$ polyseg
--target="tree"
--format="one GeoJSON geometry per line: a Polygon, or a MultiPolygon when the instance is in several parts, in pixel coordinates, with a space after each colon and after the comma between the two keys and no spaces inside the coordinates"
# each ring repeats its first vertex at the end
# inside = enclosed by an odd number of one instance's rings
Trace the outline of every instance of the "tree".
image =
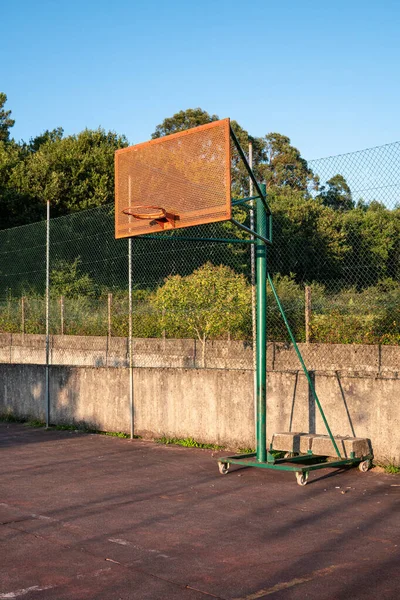
{"type": "Polygon", "coordinates": [[[354,203],[350,189],[345,178],[341,174],[337,174],[327,181],[326,186],[322,187],[320,197],[324,205],[336,210],[347,211],[354,208],[354,203]]]}
{"type": "Polygon", "coordinates": [[[225,265],[215,266],[208,262],[188,276],[182,277],[178,275],[168,277],[162,287],[158,288],[152,301],[154,306],[161,318],[163,329],[167,330],[169,335],[177,337],[196,336],[202,344],[203,352],[203,367],[205,360],[205,344],[207,339],[211,337],[218,337],[229,333],[234,337],[245,338],[251,328],[251,288],[244,276],[236,273],[225,265]]]}
{"type": "Polygon", "coordinates": [[[60,260],[56,263],[50,274],[51,289],[51,293],[56,296],[65,296],[70,298],[74,298],[81,296],[92,297],[96,295],[96,285],[88,274],[80,272],[81,260],[79,256],[71,262],[60,260]]]}
{"type": "Polygon", "coordinates": [[[193,109],[188,109],[184,111],[182,110],[171,117],[164,119],[162,123],[156,126],[155,130],[151,136],[154,139],[158,138],[185,130],[219,120],[218,115],[209,115],[207,112],[200,108],[193,109]]]}
{"type": "MultiPolygon", "coordinates": [[[[258,181],[263,181],[263,176],[260,167],[265,161],[266,156],[265,149],[262,138],[252,136],[235,121],[231,121],[231,127],[238,141],[246,156],[248,155],[249,143],[252,143],[253,165],[253,170],[258,181]]],[[[245,197],[249,195],[250,191],[249,186],[249,174],[234,144],[231,144],[232,159],[231,163],[232,177],[232,196],[235,198],[245,197]]]]}
{"type": "MultiPolygon", "coordinates": [[[[289,137],[276,133],[270,133],[263,138],[250,136],[237,122],[233,120],[231,126],[243,150],[247,155],[249,142],[253,144],[253,162],[255,174],[260,181],[265,181],[268,188],[277,187],[287,187],[307,193],[309,189],[317,189],[319,180],[308,166],[307,161],[301,157],[299,150],[291,145],[289,137]]],[[[179,112],[163,121],[152,134],[153,139],[181,131],[218,120],[218,115],[211,115],[199,107],[179,112]]],[[[242,197],[248,195],[249,187],[249,179],[247,171],[244,166],[234,145],[232,143],[232,191],[233,197],[242,197]]]]}
{"type": "MultiPolygon", "coordinates": [[[[165,136],[219,120],[218,115],[211,115],[200,108],[183,110],[166,119],[160,124],[156,128],[152,135],[153,139],[159,138],[165,136]]],[[[249,175],[235,146],[232,141],[231,146],[232,159],[231,162],[232,184],[231,194],[235,199],[249,195],[249,175]]],[[[253,147],[254,164],[256,165],[260,163],[264,160],[263,147],[261,138],[253,138],[235,121],[231,121],[231,126],[241,146],[247,155],[248,145],[251,140],[253,147]]],[[[225,237],[224,230],[230,233],[234,228],[236,237],[246,238],[248,235],[229,222],[221,223],[221,237],[225,237]]],[[[234,207],[232,213],[235,219],[244,224],[249,215],[248,210],[242,207],[234,207]]],[[[244,253],[242,248],[235,247],[228,250],[227,252],[234,260],[237,264],[239,258],[239,254],[244,253]]]]}
{"type": "Polygon", "coordinates": [[[381,279],[389,278],[398,279],[400,272],[400,211],[396,209],[392,211],[378,202],[374,201],[370,203],[367,209],[358,208],[341,213],[336,211],[340,218],[342,230],[345,235],[348,248],[342,268],[345,276],[345,283],[355,285],[359,289],[374,285],[381,279]]]}
{"type": "Polygon", "coordinates": [[[25,153],[23,148],[12,140],[8,142],[0,142],[0,229],[19,225],[39,220],[43,218],[45,214],[45,205],[37,199],[33,198],[29,192],[25,192],[20,186],[11,183],[13,173],[23,162],[25,158],[25,153]]]}
{"type": "MultiPolygon", "coordinates": [[[[232,121],[231,126],[243,150],[247,153],[249,140],[253,146],[253,169],[258,180],[267,182],[269,198],[274,205],[275,219],[275,239],[276,243],[270,252],[274,266],[282,269],[282,273],[301,272],[300,278],[305,274],[310,279],[321,274],[322,268],[326,274],[329,267],[337,274],[345,250],[343,233],[339,231],[338,219],[332,219],[332,211],[325,210],[320,201],[311,198],[310,190],[318,188],[319,179],[308,166],[307,161],[301,157],[299,150],[292,145],[289,137],[276,133],[270,133],[263,138],[250,136],[237,122],[232,121]],[[281,252],[284,244],[285,251],[281,252]]],[[[198,108],[180,112],[165,120],[156,129],[152,137],[158,137],[217,120],[218,115],[211,115],[202,109],[198,108]]],[[[248,196],[249,191],[249,174],[232,143],[232,197],[248,196]]],[[[235,219],[248,225],[248,211],[243,207],[234,207],[233,212],[235,219]]],[[[222,228],[230,232],[233,228],[238,237],[249,237],[246,233],[241,232],[230,222],[222,223],[222,228]]]]}
{"type": "Polygon", "coordinates": [[[9,178],[8,187],[24,197],[26,206],[44,206],[48,200],[51,204],[52,216],[59,216],[85,209],[96,207],[114,200],[114,151],[127,145],[126,138],[111,131],[107,132],[100,128],[96,130],[85,130],[77,135],[62,137],[62,128],[57,128],[33,139],[28,146],[28,150],[13,169],[9,178]]]}
{"type": "Polygon", "coordinates": [[[30,139],[28,146],[29,151],[34,152],[38,151],[42,145],[50,142],[51,143],[59,142],[63,137],[64,131],[62,127],[58,127],[52,130],[46,130],[41,134],[35,137],[30,139]]]}
{"type": "Polygon", "coordinates": [[[269,196],[269,201],[274,217],[274,244],[268,251],[270,269],[274,273],[278,272],[285,276],[295,272],[297,281],[324,281],[340,277],[344,258],[349,250],[346,234],[343,230],[342,215],[323,205],[321,200],[306,197],[304,192],[285,187],[272,189],[269,196]]]}
{"type": "Polygon", "coordinates": [[[289,137],[276,133],[270,133],[263,138],[263,148],[265,155],[264,163],[260,167],[260,171],[267,185],[267,189],[286,187],[306,193],[311,189],[318,189],[319,179],[308,166],[307,162],[301,155],[298,149],[291,145],[291,141],[289,137]]]}
{"type": "Polygon", "coordinates": [[[10,117],[12,110],[5,110],[4,107],[7,101],[7,96],[4,92],[0,92],[0,141],[7,142],[9,139],[9,129],[14,126],[15,120],[11,119],[10,117]]]}

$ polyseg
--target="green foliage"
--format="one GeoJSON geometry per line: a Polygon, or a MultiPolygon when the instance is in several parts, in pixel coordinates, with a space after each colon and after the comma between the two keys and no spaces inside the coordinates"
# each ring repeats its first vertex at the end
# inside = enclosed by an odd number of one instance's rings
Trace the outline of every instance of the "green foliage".
{"type": "Polygon", "coordinates": [[[0,142],[7,142],[9,139],[9,133],[10,135],[9,129],[14,126],[15,122],[10,116],[12,111],[10,110],[5,110],[4,107],[7,101],[7,96],[4,92],[0,92],[0,142]]]}
{"type": "MultiPolygon", "coordinates": [[[[275,243],[268,255],[271,271],[285,275],[295,272],[297,281],[318,281],[344,287],[355,285],[359,288],[375,285],[378,280],[388,277],[400,279],[400,209],[390,210],[376,202],[368,204],[359,200],[355,209],[350,188],[342,175],[338,173],[329,179],[314,199],[309,192],[318,188],[318,180],[296,147],[292,146],[289,137],[276,133],[270,133],[263,137],[252,137],[236,122],[232,120],[231,125],[243,148],[247,152],[248,141],[252,141],[255,170],[258,179],[267,181],[270,202],[274,213],[275,243]]],[[[86,130],[77,135],[64,137],[62,127],[38,135],[27,143],[0,142],[0,221],[3,227],[21,224],[44,217],[46,199],[51,201],[52,217],[103,204],[113,200],[114,150],[127,144],[126,139],[112,132],[86,130]]],[[[214,121],[219,117],[198,108],[178,112],[158,125],[152,137],[155,138],[214,121]]],[[[233,197],[239,197],[248,193],[248,175],[237,154],[233,150],[233,197]]],[[[249,275],[247,253],[238,246],[232,246],[221,261],[239,270],[249,275]]],[[[69,227],[73,224],[60,222],[56,226],[60,239],[70,234],[69,227]]],[[[242,208],[234,208],[235,219],[248,224],[248,213],[242,208]]],[[[158,280],[157,265],[152,265],[146,273],[148,282],[158,280]]],[[[88,237],[96,234],[88,217],[81,225],[88,237]]],[[[232,232],[232,223],[221,223],[220,227],[221,235],[232,232]]],[[[65,249],[65,260],[72,261],[76,259],[76,255],[65,249]]],[[[187,275],[182,266],[178,273],[187,275]]],[[[238,236],[246,237],[245,232],[238,232],[238,236]]],[[[204,262],[200,260],[190,270],[204,262]]]]}
{"type": "MultiPolygon", "coordinates": [[[[130,439],[130,435],[126,433],[122,432],[107,432],[99,431],[96,433],[110,437],[116,437],[122,439],[130,439]]],[[[132,436],[136,439],[138,439],[141,437],[139,436],[132,436]]]]}
{"type": "Polygon", "coordinates": [[[301,155],[298,149],[292,146],[290,138],[284,135],[277,133],[270,133],[263,138],[263,151],[265,155],[265,159],[260,166],[260,171],[267,185],[267,190],[269,191],[275,188],[287,188],[305,193],[310,189],[314,190],[318,189],[319,180],[308,166],[307,162],[301,155]]]}
{"type": "Polygon", "coordinates": [[[336,287],[348,287],[355,285],[360,289],[375,285],[379,280],[389,277],[399,281],[400,275],[400,209],[391,210],[378,203],[372,203],[367,207],[360,207],[349,210],[337,210],[323,204],[321,197],[315,199],[305,198],[303,192],[277,189],[270,192],[269,200],[274,216],[274,235],[275,243],[269,251],[269,262],[271,270],[286,275],[294,272],[298,281],[318,281],[325,284],[331,283],[336,287]]]}
{"type": "MultiPolygon", "coordinates": [[[[45,297],[33,292],[30,295],[24,296],[25,316],[25,321],[24,332],[30,334],[39,334],[45,332],[45,297]]],[[[0,303],[0,332],[17,333],[22,333],[22,302],[21,298],[14,298],[9,294],[5,301],[0,303]]]]}
{"type": "MultiPolygon", "coordinates": [[[[232,120],[231,127],[239,143],[247,156],[250,141],[253,149],[253,165],[255,174],[259,181],[263,181],[263,175],[261,169],[261,165],[265,163],[266,156],[264,144],[262,138],[250,136],[248,132],[241,127],[236,121],[232,120]]],[[[231,164],[232,186],[232,197],[237,198],[245,197],[249,195],[249,176],[246,168],[238,153],[235,145],[231,143],[231,151],[232,159],[231,164]]]]}
{"type": "MultiPolygon", "coordinates": [[[[263,137],[252,137],[234,120],[230,124],[245,152],[251,140],[257,180],[265,180],[274,217],[274,245],[268,249],[268,265],[297,340],[304,341],[304,283],[312,282],[313,309],[311,331],[313,341],[340,343],[367,343],[400,344],[400,326],[398,282],[400,278],[400,207],[390,210],[380,202],[355,199],[345,178],[337,172],[320,187],[318,179],[287,136],[272,132],[263,137]]],[[[54,253],[51,257],[50,325],[52,332],[60,333],[60,296],[64,297],[64,333],[80,335],[108,335],[107,293],[112,292],[111,334],[119,337],[128,335],[127,246],[113,238],[113,207],[104,204],[114,199],[114,150],[127,145],[125,137],[99,129],[65,137],[62,128],[47,130],[24,144],[9,139],[9,130],[14,123],[5,107],[6,95],[0,93],[0,227],[24,224],[45,217],[45,200],[51,201],[52,216],[74,213],[63,219],[52,219],[51,240],[54,253]],[[76,213],[82,209],[102,205],[101,209],[76,213]]],[[[249,246],[230,244],[189,246],[180,240],[178,230],[171,232],[171,241],[135,239],[134,259],[141,267],[134,272],[138,285],[133,294],[133,334],[137,337],[197,337],[204,344],[205,340],[226,337],[244,340],[251,339],[249,246]],[[166,273],[175,274],[164,280],[166,273]]],[[[25,333],[45,333],[44,273],[45,231],[43,222],[25,229],[5,230],[0,236],[0,331],[21,332],[21,296],[25,297],[25,333]]],[[[218,116],[197,108],[179,112],[159,124],[151,137],[156,138],[217,120],[218,116]]],[[[233,197],[240,197],[249,193],[248,174],[232,145],[233,197]]],[[[201,237],[225,237],[248,238],[228,221],[190,230],[201,237]]],[[[268,292],[269,339],[287,341],[287,334],[270,292],[268,292]]],[[[249,211],[242,207],[234,207],[234,218],[249,226],[249,211]]]]}
{"type": "Polygon", "coordinates": [[[216,451],[225,449],[223,448],[225,447],[214,444],[203,443],[195,441],[193,438],[186,438],[182,439],[176,438],[169,438],[164,436],[155,440],[158,443],[166,445],[179,445],[185,447],[207,449],[216,450],[216,451]]]}
{"type": "Polygon", "coordinates": [[[207,112],[200,108],[193,109],[189,109],[185,111],[182,110],[170,117],[163,120],[161,124],[157,125],[155,130],[151,136],[154,139],[175,133],[212,122],[220,118],[216,115],[209,115],[207,112]]]}
{"type": "MultiPolygon", "coordinates": [[[[152,293],[148,290],[138,289],[133,289],[132,294],[132,329],[133,337],[144,338],[156,338],[162,336],[162,324],[154,308],[151,304],[152,293]]],[[[127,337],[129,329],[128,317],[129,311],[128,292],[121,290],[113,293],[112,302],[111,330],[113,336],[127,337]]],[[[106,297],[102,296],[99,301],[105,308],[106,304],[106,297]]]]}
{"type": "MultiPolygon", "coordinates": [[[[251,288],[243,276],[235,273],[228,267],[216,267],[208,263],[190,275],[170,277],[154,291],[137,289],[133,290],[133,336],[140,338],[199,338],[204,346],[205,340],[227,338],[248,341],[251,337],[251,288]]],[[[359,292],[356,287],[346,288],[334,294],[330,293],[319,283],[312,283],[311,341],[322,343],[352,343],[400,345],[400,288],[395,280],[387,279],[359,292]]],[[[108,335],[108,294],[101,293],[97,296],[73,295],[64,299],[64,333],[68,335],[108,335]]],[[[297,282],[294,274],[284,275],[277,274],[272,279],[297,342],[305,341],[305,324],[304,320],[305,298],[304,285],[297,282]]],[[[24,296],[25,316],[25,333],[45,333],[45,297],[32,293],[24,296]]],[[[111,309],[111,336],[127,337],[128,333],[128,291],[120,290],[113,293],[111,309]]],[[[21,318],[21,299],[9,297],[0,307],[0,332],[20,333],[22,329],[21,318]]],[[[267,300],[268,340],[289,342],[288,334],[272,293],[268,285],[267,300]]],[[[52,295],[50,303],[50,331],[60,334],[60,299],[52,295]]]]}
{"type": "MultiPolygon", "coordinates": [[[[266,181],[268,189],[276,187],[284,187],[305,192],[310,188],[317,189],[318,185],[318,178],[314,176],[305,159],[301,157],[299,150],[292,146],[288,137],[277,133],[271,133],[263,137],[253,137],[235,121],[231,120],[231,126],[242,148],[247,155],[249,142],[253,145],[253,164],[256,175],[260,181],[266,181]]],[[[217,115],[211,115],[200,108],[183,110],[164,120],[155,130],[152,135],[153,139],[219,120],[217,115]]],[[[249,180],[248,173],[237,152],[236,147],[232,143],[232,197],[242,197],[248,195],[249,189],[249,180]]]]}
{"type": "Polygon", "coordinates": [[[61,127],[51,131],[46,131],[41,135],[31,140],[29,144],[18,145],[14,143],[0,149],[0,211],[4,217],[2,228],[26,223],[44,217],[46,201],[50,202],[53,217],[106,204],[114,200],[114,151],[127,145],[126,138],[111,131],[107,132],[100,128],[96,130],[85,130],[78,134],[64,137],[61,127]],[[6,181],[2,175],[5,170],[7,174],[6,181]]]}
{"type": "Polygon", "coordinates": [[[340,219],[341,215],[329,208],[322,205],[320,201],[309,198],[305,198],[303,192],[287,189],[283,192],[276,188],[269,194],[269,200],[274,216],[274,239],[280,242],[273,245],[269,251],[270,267],[272,271],[287,275],[294,272],[298,281],[326,281],[340,274],[341,265],[348,249],[346,242],[346,236],[343,231],[340,219]]]}
{"type": "Polygon", "coordinates": [[[335,308],[327,314],[314,314],[312,318],[311,327],[311,340],[329,344],[332,343],[362,343],[364,344],[373,343],[373,339],[371,334],[373,319],[371,315],[365,314],[360,315],[348,314],[344,315],[335,308]]]}
{"type": "Polygon", "coordinates": [[[43,421],[32,419],[33,420],[26,421],[24,424],[28,427],[38,428],[42,428],[46,427],[46,423],[43,421]]]}
{"type": "MultiPolygon", "coordinates": [[[[70,335],[107,335],[107,326],[108,322],[107,307],[107,298],[102,298],[88,297],[80,295],[64,299],[64,333],[70,335]]],[[[60,311],[59,298],[53,296],[51,303],[51,330],[58,333],[60,332],[60,311]]]]}
{"type": "Polygon", "coordinates": [[[32,199],[31,196],[18,186],[16,186],[11,181],[14,171],[19,168],[25,158],[23,149],[13,141],[6,142],[0,141],[0,229],[29,222],[37,221],[43,218],[45,213],[45,206],[37,201],[32,199]]]}
{"type": "Polygon", "coordinates": [[[19,333],[21,330],[21,319],[18,300],[15,300],[9,297],[6,300],[0,303],[0,333],[19,333]]]}
{"type": "Polygon", "coordinates": [[[86,129],[77,135],[73,135],[62,139],[49,140],[39,146],[37,151],[28,156],[21,168],[16,170],[11,180],[25,189],[34,197],[40,197],[44,202],[50,201],[52,208],[52,215],[56,216],[101,205],[111,201],[114,197],[114,151],[127,145],[126,139],[112,132],[106,132],[102,129],[94,130],[86,129]]]}
{"type": "Polygon", "coordinates": [[[355,284],[359,288],[374,285],[381,279],[389,277],[400,280],[400,209],[390,210],[381,204],[374,202],[366,208],[358,208],[345,212],[340,218],[341,228],[346,241],[346,250],[341,268],[346,275],[346,284],[355,284]]]}
{"type": "Polygon", "coordinates": [[[375,465],[380,467],[384,469],[385,473],[390,474],[396,475],[400,474],[400,465],[394,458],[392,459],[387,459],[383,461],[376,462],[375,465]]]}
{"type": "Polygon", "coordinates": [[[400,344],[400,289],[396,281],[388,279],[380,282],[375,286],[359,292],[354,287],[343,290],[337,294],[328,296],[317,302],[312,316],[311,329],[312,341],[317,341],[325,343],[355,343],[396,345],[400,344]]]}
{"type": "Polygon", "coordinates": [[[395,463],[390,463],[383,466],[386,473],[391,474],[400,474],[400,465],[399,465],[395,463]]]}
{"type": "Polygon", "coordinates": [[[178,275],[168,277],[163,286],[157,289],[151,302],[161,317],[162,326],[171,337],[196,337],[202,342],[211,337],[215,339],[229,332],[234,339],[244,339],[250,336],[251,326],[249,319],[249,308],[251,304],[251,289],[244,276],[236,273],[225,265],[215,266],[207,263],[184,278],[178,275]]]}
{"type": "Polygon", "coordinates": [[[385,465],[384,469],[386,473],[391,474],[400,474],[400,466],[395,464],[388,464],[390,465],[385,465]]]}
{"type": "Polygon", "coordinates": [[[16,416],[12,411],[8,411],[6,412],[0,413],[0,422],[16,423],[20,423],[24,422],[24,419],[16,416]]]}
{"type": "MultiPolygon", "coordinates": [[[[123,432],[104,431],[95,429],[88,427],[84,423],[70,424],[62,423],[64,424],[51,425],[48,430],[63,431],[73,431],[82,433],[86,433],[104,435],[110,437],[116,437],[122,439],[130,439],[130,434],[123,432]]],[[[9,411],[4,413],[0,413],[0,422],[19,423],[23,423],[25,426],[35,428],[42,428],[46,427],[46,423],[38,419],[30,419],[15,416],[12,412],[9,411]]],[[[140,439],[140,436],[134,434],[133,439],[140,439]]]]}
{"type": "Polygon", "coordinates": [[[26,147],[27,150],[31,152],[37,152],[43,144],[55,143],[61,141],[65,132],[61,126],[51,130],[47,130],[35,137],[30,139],[29,143],[26,147]]]}
{"type": "MultiPolygon", "coordinates": [[[[319,181],[297,148],[293,147],[289,137],[276,133],[270,133],[262,138],[251,138],[239,124],[232,120],[232,127],[246,152],[249,140],[253,142],[254,169],[258,179],[266,181],[268,189],[269,199],[274,215],[274,235],[275,243],[269,251],[269,262],[271,270],[286,275],[295,272],[297,281],[317,281],[342,287],[355,285],[359,288],[374,285],[382,278],[391,277],[398,280],[400,276],[400,209],[391,210],[376,202],[366,203],[359,199],[356,208],[349,185],[342,174],[336,173],[320,188],[319,181]]],[[[209,114],[201,109],[190,109],[173,115],[156,128],[153,138],[217,120],[218,116],[209,114]]],[[[233,178],[232,190],[234,198],[246,195],[248,191],[248,175],[237,155],[233,152],[232,174],[233,178]]],[[[236,209],[235,217],[244,223],[247,218],[243,211],[236,209]]],[[[230,232],[233,225],[227,222],[222,228],[230,232]]]]}
{"type": "MultiPolygon", "coordinates": [[[[278,295],[293,333],[297,341],[301,342],[305,341],[305,323],[304,319],[305,307],[305,294],[303,285],[296,283],[294,273],[287,276],[278,274],[273,277],[273,283],[278,295]]],[[[283,341],[288,342],[290,338],[272,292],[269,286],[267,286],[267,307],[268,337],[269,341],[283,341]]],[[[324,296],[324,288],[320,285],[315,283],[310,286],[314,303],[319,303],[324,296]]]]}
{"type": "Polygon", "coordinates": [[[339,174],[337,174],[327,181],[327,186],[322,186],[319,198],[322,200],[323,204],[335,210],[339,210],[346,211],[354,208],[351,191],[344,177],[339,174]]]}
{"type": "Polygon", "coordinates": [[[60,296],[64,296],[68,298],[74,298],[81,296],[88,298],[95,296],[97,291],[96,285],[87,273],[80,273],[81,263],[80,257],[77,257],[74,261],[70,262],[63,260],[56,261],[55,265],[50,274],[50,283],[52,295],[60,296]]]}

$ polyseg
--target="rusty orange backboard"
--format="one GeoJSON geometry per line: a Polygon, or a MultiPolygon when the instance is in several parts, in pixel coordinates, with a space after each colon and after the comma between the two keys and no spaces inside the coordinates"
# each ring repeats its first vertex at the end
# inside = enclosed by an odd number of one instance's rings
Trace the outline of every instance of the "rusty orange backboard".
{"type": "Polygon", "coordinates": [[[225,119],[116,151],[115,158],[115,238],[122,238],[231,219],[231,171],[230,126],[229,119],[225,119]]]}

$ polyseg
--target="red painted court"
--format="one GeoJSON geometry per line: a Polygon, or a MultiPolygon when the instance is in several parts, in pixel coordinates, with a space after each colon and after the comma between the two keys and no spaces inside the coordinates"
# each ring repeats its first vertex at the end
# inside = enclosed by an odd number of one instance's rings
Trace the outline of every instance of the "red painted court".
{"type": "Polygon", "coordinates": [[[233,470],[227,476],[220,475],[212,452],[101,436],[35,429],[16,424],[0,423],[0,599],[50,600],[233,599],[315,600],[366,599],[397,600],[400,596],[400,478],[372,471],[363,475],[356,468],[337,473],[327,470],[311,473],[308,486],[298,487],[292,474],[254,469],[233,470]]]}

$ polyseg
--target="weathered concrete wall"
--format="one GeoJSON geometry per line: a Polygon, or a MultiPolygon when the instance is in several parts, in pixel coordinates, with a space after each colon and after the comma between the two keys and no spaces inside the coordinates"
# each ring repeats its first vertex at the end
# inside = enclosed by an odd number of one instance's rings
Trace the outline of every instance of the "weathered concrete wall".
{"type": "MultiPolygon", "coordinates": [[[[232,341],[207,341],[205,354],[199,340],[185,339],[148,339],[138,338],[133,340],[134,367],[183,367],[194,368],[198,367],[252,369],[253,362],[251,345],[242,342],[232,341]],[[203,354],[205,358],[203,365],[203,354]]],[[[119,367],[128,366],[129,348],[127,338],[91,336],[55,336],[50,336],[50,363],[53,364],[102,367],[102,366],[119,367]]],[[[0,334],[0,363],[13,363],[46,364],[46,339],[44,335],[0,334]]]]}
{"type": "MultiPolygon", "coordinates": [[[[233,447],[254,447],[254,413],[252,393],[253,375],[250,370],[162,368],[137,368],[134,376],[135,431],[139,434],[151,436],[192,437],[200,441],[216,443],[233,447]]],[[[320,371],[315,373],[315,385],[334,434],[371,438],[376,458],[383,460],[394,459],[400,462],[400,379],[397,374],[388,373],[378,376],[373,373],[320,371]]],[[[97,429],[115,431],[128,431],[130,422],[129,403],[129,369],[79,367],[58,365],[50,368],[51,418],[52,423],[85,423],[97,429]]],[[[275,431],[303,431],[325,433],[319,414],[310,396],[305,376],[297,371],[270,371],[268,378],[268,440],[275,431]]],[[[45,379],[45,367],[41,365],[21,364],[0,364],[0,413],[11,411],[17,415],[44,419],[45,411],[44,385],[45,379]]]]}
{"type": "MultiPolygon", "coordinates": [[[[204,365],[202,344],[198,340],[184,339],[138,339],[133,340],[134,367],[160,367],[207,368],[253,370],[253,354],[251,344],[237,341],[206,341],[204,365]]],[[[380,374],[397,374],[400,370],[400,346],[389,346],[330,344],[298,344],[309,371],[345,371],[380,374]]],[[[128,367],[128,342],[126,338],[86,336],[67,336],[50,336],[50,364],[57,365],[105,367],[128,367]]],[[[45,364],[46,354],[46,340],[44,335],[0,334],[0,363],[45,364]]],[[[299,369],[298,359],[294,350],[283,343],[268,343],[267,360],[268,370],[283,371],[299,369]]]]}

